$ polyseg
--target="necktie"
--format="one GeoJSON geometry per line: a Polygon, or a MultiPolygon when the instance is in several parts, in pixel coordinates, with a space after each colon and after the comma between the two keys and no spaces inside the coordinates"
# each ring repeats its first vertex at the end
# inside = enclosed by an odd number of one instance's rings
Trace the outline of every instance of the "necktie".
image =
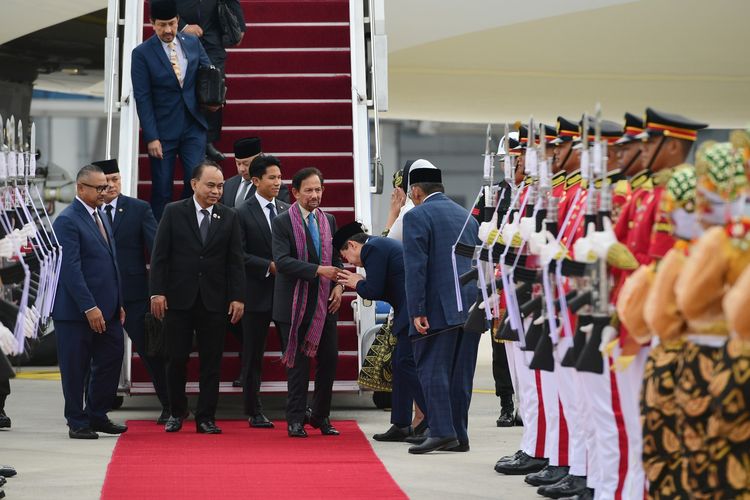
{"type": "Polygon", "coordinates": [[[208,235],[209,229],[209,213],[207,209],[202,209],[200,212],[203,216],[199,226],[199,230],[201,237],[203,243],[205,243],[208,235]]]}
{"type": "Polygon", "coordinates": [[[319,256],[320,254],[320,237],[318,225],[315,217],[313,213],[308,214],[308,228],[310,232],[312,241],[319,256]]]}
{"type": "Polygon", "coordinates": [[[108,240],[107,234],[100,217],[98,211],[99,210],[95,210],[93,214],[94,219],[100,233],[106,242],[109,243],[109,238],[108,240]]]}
{"type": "Polygon", "coordinates": [[[238,191],[237,196],[235,202],[235,206],[239,205],[244,199],[246,194],[249,183],[249,181],[245,180],[244,179],[241,183],[240,189],[238,191]]]}
{"type": "Polygon", "coordinates": [[[178,79],[180,86],[182,86],[183,82],[182,76],[176,49],[174,42],[169,42],[168,47],[170,50],[170,62],[177,79],[178,79]]]}
{"type": "Polygon", "coordinates": [[[110,224],[113,224],[113,206],[111,205],[106,205],[105,208],[105,210],[110,222],[110,224]]]}
{"type": "Polygon", "coordinates": [[[269,212],[269,221],[272,223],[276,215],[274,203],[270,202],[265,206],[268,208],[269,212]]]}

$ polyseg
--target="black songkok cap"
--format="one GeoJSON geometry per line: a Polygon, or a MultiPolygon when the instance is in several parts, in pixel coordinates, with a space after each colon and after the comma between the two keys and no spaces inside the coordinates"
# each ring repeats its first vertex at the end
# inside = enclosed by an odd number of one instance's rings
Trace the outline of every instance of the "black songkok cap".
{"type": "Polygon", "coordinates": [[[108,160],[104,160],[92,162],[92,165],[98,166],[103,171],[105,175],[111,175],[109,174],[119,173],[118,163],[116,159],[110,159],[108,160]]]}
{"type": "Polygon", "coordinates": [[[572,141],[574,137],[578,136],[578,129],[579,131],[578,123],[567,119],[561,116],[558,116],[556,130],[557,138],[553,141],[558,144],[562,142],[567,142],[572,141]]]}
{"type": "Polygon", "coordinates": [[[333,237],[333,249],[336,251],[340,251],[349,239],[356,234],[366,233],[364,226],[358,220],[345,225],[336,231],[333,237]]]}
{"type": "Polygon", "coordinates": [[[411,169],[409,172],[409,180],[408,185],[411,186],[418,183],[442,183],[442,178],[440,169],[436,168],[422,168],[411,169]]]}
{"type": "Polygon", "coordinates": [[[174,0],[154,0],[150,2],[150,18],[156,20],[170,20],[178,16],[177,6],[174,0]]]}
{"type": "Polygon", "coordinates": [[[249,137],[247,138],[238,139],[234,144],[234,154],[236,159],[243,159],[252,157],[260,154],[262,150],[260,137],[249,137]]]}
{"type": "Polygon", "coordinates": [[[619,144],[625,144],[637,139],[637,136],[643,132],[644,124],[642,118],[632,113],[626,112],[624,116],[625,124],[624,135],[614,143],[619,144]]]}

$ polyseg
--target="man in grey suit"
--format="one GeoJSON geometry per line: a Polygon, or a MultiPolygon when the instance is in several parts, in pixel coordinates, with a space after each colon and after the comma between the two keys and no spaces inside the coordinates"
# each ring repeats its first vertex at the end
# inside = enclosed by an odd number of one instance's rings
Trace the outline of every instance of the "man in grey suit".
{"type": "MultiPolygon", "coordinates": [[[[234,208],[240,206],[243,202],[252,198],[256,190],[250,171],[250,166],[254,159],[262,154],[262,146],[260,138],[256,137],[240,138],[234,144],[234,148],[235,162],[238,174],[226,180],[224,191],[221,201],[224,205],[234,208]]],[[[286,203],[290,203],[289,192],[283,182],[276,197],[286,203]]]]}
{"type": "Polygon", "coordinates": [[[248,422],[251,427],[260,428],[273,428],[273,424],[263,413],[259,394],[262,366],[267,336],[272,319],[273,297],[276,268],[272,253],[272,224],[277,215],[286,211],[290,206],[277,198],[281,185],[281,163],[276,157],[268,155],[256,156],[250,167],[249,172],[256,190],[253,196],[236,208],[243,231],[243,245],[245,256],[246,290],[245,312],[242,320],[243,338],[242,373],[241,377],[243,389],[244,409],[249,418],[248,422]]]}
{"type": "Polygon", "coordinates": [[[282,362],[287,368],[288,382],[287,417],[289,437],[307,437],[304,425],[306,420],[325,435],[334,436],[340,434],[329,421],[332,391],[338,357],[336,323],[343,289],[336,281],[342,264],[339,255],[332,249],[332,236],[336,230],[335,217],[320,210],[323,188],[323,176],[317,168],[305,168],[295,174],[292,181],[292,190],[297,202],[286,211],[275,218],[273,224],[273,258],[277,272],[274,289],[273,318],[280,332],[284,354],[282,362]],[[311,415],[306,417],[306,410],[311,358],[316,358],[315,383],[311,415]]]}

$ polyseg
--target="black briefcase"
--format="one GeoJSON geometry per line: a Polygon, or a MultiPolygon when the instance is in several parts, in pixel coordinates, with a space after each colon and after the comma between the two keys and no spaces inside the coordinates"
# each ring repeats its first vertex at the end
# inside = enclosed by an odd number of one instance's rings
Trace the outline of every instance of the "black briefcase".
{"type": "Polygon", "coordinates": [[[235,46],[239,43],[243,32],[241,24],[239,19],[227,4],[227,0],[218,0],[217,13],[222,35],[222,45],[224,48],[235,46]]]}
{"type": "Polygon", "coordinates": [[[145,316],[145,329],[146,355],[154,357],[166,357],[166,343],[164,327],[164,322],[156,318],[148,311],[145,316]]]}
{"type": "Polygon", "coordinates": [[[212,65],[207,67],[199,67],[197,74],[196,92],[198,104],[207,106],[219,106],[223,105],[225,101],[226,91],[225,79],[220,69],[212,65]]]}

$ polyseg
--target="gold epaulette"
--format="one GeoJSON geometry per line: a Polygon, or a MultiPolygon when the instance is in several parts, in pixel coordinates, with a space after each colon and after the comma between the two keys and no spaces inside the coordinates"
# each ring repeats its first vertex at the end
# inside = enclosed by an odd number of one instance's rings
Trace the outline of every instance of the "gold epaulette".
{"type": "Polygon", "coordinates": [[[534,183],[534,181],[533,177],[529,176],[527,176],[524,178],[524,182],[523,182],[525,186],[528,186],[534,183]]]}
{"type": "Polygon", "coordinates": [[[567,177],[565,183],[566,189],[569,189],[579,183],[581,183],[582,179],[583,179],[581,174],[580,171],[575,171],[577,172],[572,173],[568,176],[567,177]]]}

